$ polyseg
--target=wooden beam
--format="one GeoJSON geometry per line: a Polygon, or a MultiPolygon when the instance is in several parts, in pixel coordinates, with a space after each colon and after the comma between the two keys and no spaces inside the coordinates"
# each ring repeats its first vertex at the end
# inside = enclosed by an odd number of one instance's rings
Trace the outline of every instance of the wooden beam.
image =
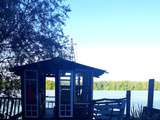
{"type": "Polygon", "coordinates": [[[127,98],[126,107],[126,118],[129,119],[130,119],[130,113],[131,99],[131,91],[127,91],[126,94],[126,100],[127,98]]]}
{"type": "Polygon", "coordinates": [[[148,100],[147,105],[148,109],[152,109],[153,108],[153,104],[154,92],[154,79],[150,79],[149,81],[148,88],[148,100]]]}

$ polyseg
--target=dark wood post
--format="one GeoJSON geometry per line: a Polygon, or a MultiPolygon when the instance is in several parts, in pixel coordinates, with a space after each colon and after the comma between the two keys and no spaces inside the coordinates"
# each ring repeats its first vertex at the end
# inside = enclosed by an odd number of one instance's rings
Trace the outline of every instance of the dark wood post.
{"type": "Polygon", "coordinates": [[[90,108],[89,112],[90,110],[89,118],[92,119],[93,115],[93,108],[94,110],[93,106],[93,102],[92,104],[93,100],[93,76],[91,72],[90,75],[90,108]]]}
{"type": "Polygon", "coordinates": [[[130,106],[131,102],[131,91],[127,91],[126,94],[126,100],[127,98],[126,105],[126,118],[129,119],[130,117],[130,108],[131,104],[130,106]]]}
{"type": "Polygon", "coordinates": [[[153,108],[153,104],[154,92],[154,79],[150,79],[149,81],[148,88],[148,100],[147,105],[148,109],[152,109],[153,108]]]}
{"type": "MultiPolygon", "coordinates": [[[[22,119],[24,120],[25,118],[25,107],[24,94],[24,71],[23,74],[21,76],[21,97],[24,99],[20,99],[23,101],[21,101],[22,109],[22,119]]],[[[15,112],[16,108],[15,110],[16,107],[14,105],[14,114],[15,116],[15,112]]],[[[14,101],[15,103],[13,104],[16,104],[16,101],[14,101]]]]}
{"type": "Polygon", "coordinates": [[[58,116],[59,112],[59,86],[60,82],[59,77],[59,71],[58,69],[55,73],[55,116],[56,118],[60,117],[58,116]]]}

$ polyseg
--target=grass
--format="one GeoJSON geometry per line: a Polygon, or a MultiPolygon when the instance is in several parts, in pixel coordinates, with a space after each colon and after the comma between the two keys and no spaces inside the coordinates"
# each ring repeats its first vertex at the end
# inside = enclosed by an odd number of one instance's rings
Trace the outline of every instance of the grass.
{"type": "Polygon", "coordinates": [[[133,106],[131,110],[131,120],[142,120],[143,110],[143,106],[142,105],[138,105],[138,108],[136,108],[133,106]]]}

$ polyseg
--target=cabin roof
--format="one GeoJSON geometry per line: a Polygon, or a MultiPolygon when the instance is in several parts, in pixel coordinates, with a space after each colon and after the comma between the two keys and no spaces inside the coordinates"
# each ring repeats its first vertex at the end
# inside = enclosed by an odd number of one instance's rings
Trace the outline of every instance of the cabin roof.
{"type": "Polygon", "coordinates": [[[103,74],[106,73],[108,73],[104,70],[93,67],[85,65],[71,61],[58,57],[57,57],[49,60],[47,60],[38,62],[25,65],[20,66],[16,66],[12,68],[10,68],[10,71],[15,73],[17,75],[21,76],[23,71],[26,69],[34,70],[36,69],[37,71],[37,69],[42,72],[49,73],[53,73],[58,70],[73,70],[83,72],[87,72],[87,71],[91,73],[94,77],[98,77],[103,74]]]}

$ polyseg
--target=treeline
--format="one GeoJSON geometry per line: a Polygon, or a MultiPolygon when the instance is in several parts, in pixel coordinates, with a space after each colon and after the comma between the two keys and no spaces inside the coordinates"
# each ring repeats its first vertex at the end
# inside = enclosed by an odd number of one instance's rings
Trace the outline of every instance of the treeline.
{"type": "Polygon", "coordinates": [[[50,80],[46,80],[46,90],[51,90],[55,89],[55,82],[50,80]]]}
{"type": "MultiPolygon", "coordinates": [[[[96,81],[93,86],[94,90],[147,90],[148,88],[148,82],[144,81],[140,82],[134,81],[96,81]]],[[[46,80],[46,89],[49,90],[55,89],[55,83],[52,81],[46,80]]],[[[157,82],[156,80],[155,85],[155,90],[160,90],[160,82],[157,82]]]]}
{"type": "MultiPolygon", "coordinates": [[[[97,81],[99,82],[94,82],[94,90],[147,90],[148,88],[148,82],[144,81],[140,82],[134,81],[97,81]]],[[[155,85],[155,90],[159,90],[160,88],[160,82],[157,82],[156,80],[155,85]]]]}

